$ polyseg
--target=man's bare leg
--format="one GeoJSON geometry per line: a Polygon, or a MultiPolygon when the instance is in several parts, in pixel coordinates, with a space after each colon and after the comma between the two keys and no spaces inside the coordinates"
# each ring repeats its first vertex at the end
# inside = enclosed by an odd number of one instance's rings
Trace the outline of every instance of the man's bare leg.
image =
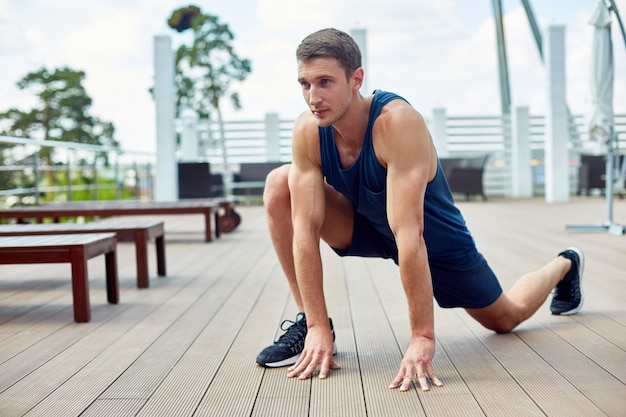
{"type": "Polygon", "coordinates": [[[559,256],[535,271],[523,275],[506,294],[502,294],[494,303],[487,307],[479,309],[466,309],[470,315],[486,327],[500,333],[510,332],[522,322],[531,317],[543,304],[552,291],[565,277],[574,266],[574,262],[563,256],[559,256]]]}
{"type": "Polygon", "coordinates": [[[266,215],[270,236],[279,261],[288,282],[299,313],[304,311],[303,304],[296,278],[292,244],[293,238],[293,227],[291,221],[291,213],[290,194],[287,179],[290,166],[286,165],[274,170],[267,176],[263,198],[266,215]]]}
{"type": "MultiPolygon", "coordinates": [[[[281,327],[285,332],[275,343],[264,349],[257,357],[257,363],[262,366],[269,367],[278,367],[292,365],[298,358],[304,344],[304,338],[307,332],[306,322],[302,300],[296,276],[292,245],[293,239],[293,227],[291,221],[291,206],[288,182],[289,165],[274,169],[267,177],[265,185],[264,200],[269,231],[275,250],[293,296],[299,313],[292,325],[287,328],[281,327]]],[[[320,231],[320,235],[331,247],[348,249],[352,238],[353,211],[351,203],[331,187],[326,184],[325,192],[326,210],[324,223],[320,231]]]]}
{"type": "MultiPolygon", "coordinates": [[[[270,236],[280,263],[288,282],[296,304],[298,311],[303,311],[303,305],[298,286],[295,271],[292,248],[293,234],[293,227],[291,221],[291,207],[288,180],[289,165],[285,165],[274,170],[267,176],[264,195],[263,196],[270,236]]],[[[328,243],[331,247],[347,249],[351,243],[353,218],[352,206],[349,201],[330,186],[326,185],[325,193],[326,209],[325,220],[320,232],[322,239],[328,243]]]]}

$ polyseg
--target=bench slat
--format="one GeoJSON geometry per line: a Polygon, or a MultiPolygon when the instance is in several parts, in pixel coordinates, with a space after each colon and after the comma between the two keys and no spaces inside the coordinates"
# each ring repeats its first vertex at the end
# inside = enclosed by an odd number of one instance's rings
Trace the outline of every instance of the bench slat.
{"type": "Polygon", "coordinates": [[[155,240],[157,264],[157,272],[159,276],[166,276],[166,270],[164,226],[162,221],[137,219],[139,220],[111,220],[100,222],[94,222],[82,224],[68,223],[0,225],[0,236],[41,235],[109,232],[116,233],[117,241],[134,242],[136,251],[137,288],[149,288],[149,270],[148,263],[147,242],[151,239],[155,240]]]}
{"type": "Polygon", "coordinates": [[[20,219],[33,218],[40,221],[47,217],[57,220],[64,217],[72,218],[82,216],[92,217],[97,216],[137,215],[172,214],[204,214],[205,230],[205,241],[210,242],[212,238],[211,227],[211,215],[214,214],[216,226],[215,235],[219,238],[220,230],[220,209],[225,211],[227,215],[234,211],[234,203],[226,200],[218,200],[214,199],[204,200],[187,200],[171,202],[118,201],[96,202],[53,203],[34,206],[23,206],[0,210],[0,219],[20,219]]]}

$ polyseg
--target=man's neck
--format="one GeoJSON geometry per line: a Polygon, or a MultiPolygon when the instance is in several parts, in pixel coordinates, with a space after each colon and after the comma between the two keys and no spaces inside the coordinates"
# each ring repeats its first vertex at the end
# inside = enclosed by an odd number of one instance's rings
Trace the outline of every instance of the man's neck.
{"type": "Polygon", "coordinates": [[[352,104],[342,119],[336,122],[333,126],[335,133],[335,140],[340,141],[349,146],[350,144],[360,146],[363,142],[367,128],[369,116],[369,112],[371,101],[371,97],[364,97],[359,94],[357,94],[352,104]]]}
{"type": "Polygon", "coordinates": [[[345,116],[333,126],[334,131],[335,143],[341,159],[342,165],[346,168],[352,165],[358,156],[362,147],[367,129],[369,117],[369,111],[371,104],[371,97],[365,98],[358,93],[345,116]]]}

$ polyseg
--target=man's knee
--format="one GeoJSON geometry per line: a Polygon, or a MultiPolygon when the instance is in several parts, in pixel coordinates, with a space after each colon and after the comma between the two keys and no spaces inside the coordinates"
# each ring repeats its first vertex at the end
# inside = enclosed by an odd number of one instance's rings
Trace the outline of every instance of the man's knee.
{"type": "Polygon", "coordinates": [[[485,327],[500,334],[508,333],[514,330],[519,323],[518,321],[511,319],[504,318],[500,318],[490,323],[490,325],[485,327]]]}
{"type": "Polygon", "coordinates": [[[283,203],[289,199],[288,175],[289,171],[289,165],[283,165],[283,166],[276,168],[269,173],[266,177],[263,195],[263,201],[266,208],[271,208],[276,204],[281,202],[283,203]]]}
{"type": "Polygon", "coordinates": [[[466,309],[467,312],[484,327],[497,333],[509,333],[520,324],[521,320],[517,311],[516,306],[511,303],[503,294],[497,301],[487,307],[479,309],[466,309]]]}
{"type": "Polygon", "coordinates": [[[511,332],[520,322],[514,318],[507,315],[501,315],[499,316],[491,316],[475,317],[478,322],[486,328],[500,334],[507,333],[511,332]]]}

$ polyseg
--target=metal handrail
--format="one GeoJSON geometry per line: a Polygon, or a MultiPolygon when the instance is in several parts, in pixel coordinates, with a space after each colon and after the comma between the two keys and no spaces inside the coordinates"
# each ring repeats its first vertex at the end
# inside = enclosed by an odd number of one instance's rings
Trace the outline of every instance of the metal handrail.
{"type": "Polygon", "coordinates": [[[41,165],[37,158],[32,158],[32,162],[23,165],[13,164],[0,167],[0,172],[12,171],[17,172],[26,171],[29,181],[34,186],[24,186],[8,189],[0,190],[0,197],[4,197],[0,204],[5,206],[8,199],[13,196],[13,202],[25,202],[24,197],[32,200],[27,202],[38,204],[40,195],[46,193],[65,194],[67,200],[72,200],[73,193],[77,191],[92,191],[94,199],[98,199],[100,191],[108,189],[115,189],[116,198],[121,198],[123,183],[130,171],[134,173],[134,184],[133,194],[137,197],[140,192],[139,182],[146,179],[148,186],[143,194],[150,198],[152,194],[152,163],[155,158],[155,153],[144,151],[128,151],[118,147],[69,142],[15,137],[0,135],[0,144],[13,145],[19,147],[30,147],[24,154],[28,158],[42,148],[64,149],[67,153],[67,162],[60,165],[41,165]],[[113,177],[115,184],[107,184],[100,181],[103,169],[98,167],[97,161],[98,156],[103,154],[113,155],[115,164],[109,169],[114,170],[113,177]],[[42,172],[65,172],[67,183],[63,185],[41,184],[42,172]],[[72,164],[70,156],[85,152],[94,157],[94,164],[72,164]],[[74,184],[72,178],[77,172],[90,173],[87,177],[91,182],[87,184],[74,184]],[[141,164],[137,163],[137,158],[142,159],[148,158],[149,162],[141,164]],[[129,162],[121,164],[120,159],[131,156],[129,162]],[[147,172],[142,179],[140,169],[147,172]]]}

